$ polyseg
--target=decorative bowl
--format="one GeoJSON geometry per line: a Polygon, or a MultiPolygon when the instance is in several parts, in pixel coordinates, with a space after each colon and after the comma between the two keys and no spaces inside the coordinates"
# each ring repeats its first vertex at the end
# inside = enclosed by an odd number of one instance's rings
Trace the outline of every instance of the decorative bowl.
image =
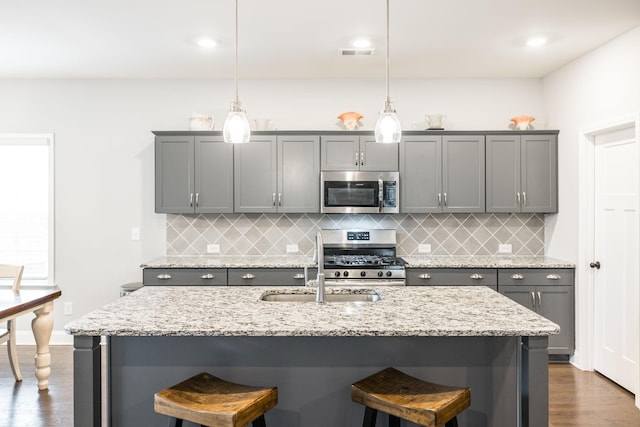
{"type": "Polygon", "coordinates": [[[515,123],[516,128],[519,130],[525,130],[529,129],[530,125],[531,122],[535,120],[535,117],[531,116],[523,115],[522,115],[515,117],[511,118],[511,121],[515,123]]]}
{"type": "Polygon", "coordinates": [[[360,126],[359,120],[363,118],[362,114],[355,112],[344,112],[337,117],[342,122],[342,126],[347,130],[354,130],[359,128],[360,126]]]}

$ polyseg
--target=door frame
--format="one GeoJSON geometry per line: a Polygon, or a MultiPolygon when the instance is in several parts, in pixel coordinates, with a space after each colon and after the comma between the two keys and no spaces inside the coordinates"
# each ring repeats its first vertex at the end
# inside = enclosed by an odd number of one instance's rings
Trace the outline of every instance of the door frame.
{"type": "MultiPolygon", "coordinates": [[[[593,252],[595,237],[595,217],[594,213],[595,199],[594,195],[595,189],[594,177],[595,159],[595,136],[631,126],[635,127],[635,142],[640,145],[640,112],[629,114],[613,119],[589,125],[579,130],[579,143],[578,156],[579,178],[578,251],[578,263],[576,270],[576,351],[572,362],[584,370],[594,370],[595,342],[595,278],[593,270],[588,266],[595,256],[593,252]]],[[[636,393],[636,406],[640,408],[640,393],[636,393]]],[[[637,162],[640,166],[640,155],[637,162]]],[[[640,381],[640,370],[637,374],[640,381]]]]}

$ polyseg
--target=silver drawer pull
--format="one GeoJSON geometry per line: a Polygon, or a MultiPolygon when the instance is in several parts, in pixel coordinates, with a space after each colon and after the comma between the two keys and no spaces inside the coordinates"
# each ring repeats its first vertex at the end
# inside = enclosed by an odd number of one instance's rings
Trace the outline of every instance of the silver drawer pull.
{"type": "Polygon", "coordinates": [[[418,275],[418,277],[421,279],[431,279],[431,276],[427,273],[423,273],[418,275]]]}
{"type": "Polygon", "coordinates": [[[297,273],[299,274],[292,275],[293,279],[304,279],[305,277],[306,276],[302,273],[297,273]]]}
{"type": "Polygon", "coordinates": [[[202,279],[210,280],[215,278],[215,275],[211,274],[205,274],[201,276],[201,280],[202,279]]]}
{"type": "Polygon", "coordinates": [[[242,279],[254,279],[256,275],[249,273],[244,275],[243,274],[242,279]]]}
{"type": "Polygon", "coordinates": [[[520,274],[513,274],[512,276],[511,274],[511,279],[518,280],[523,280],[524,278],[524,276],[520,274]]]}
{"type": "Polygon", "coordinates": [[[155,277],[158,279],[163,280],[167,280],[172,278],[173,277],[169,274],[159,274],[155,277]]]}
{"type": "Polygon", "coordinates": [[[472,279],[476,280],[483,279],[483,276],[480,274],[475,273],[477,274],[473,274],[469,277],[472,279]]]}
{"type": "Polygon", "coordinates": [[[550,274],[546,276],[547,279],[552,280],[557,280],[561,279],[561,275],[557,274],[550,274]]]}

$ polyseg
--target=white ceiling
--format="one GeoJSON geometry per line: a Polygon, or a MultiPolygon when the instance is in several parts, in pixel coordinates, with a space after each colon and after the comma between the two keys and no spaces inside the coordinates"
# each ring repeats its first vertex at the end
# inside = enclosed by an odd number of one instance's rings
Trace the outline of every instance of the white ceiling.
{"type": "MultiPolygon", "coordinates": [[[[0,78],[234,78],[234,0],[0,0],[0,78]],[[210,51],[197,47],[195,40],[203,36],[213,37],[219,45],[210,51]]],[[[640,0],[391,0],[390,62],[391,78],[490,77],[541,77],[640,24],[640,0]],[[534,49],[523,46],[526,37],[543,34],[550,42],[543,48],[534,49]]],[[[385,0],[239,0],[240,79],[384,78],[385,0]],[[371,38],[377,51],[373,57],[341,57],[338,49],[348,47],[357,36],[371,38]]]]}

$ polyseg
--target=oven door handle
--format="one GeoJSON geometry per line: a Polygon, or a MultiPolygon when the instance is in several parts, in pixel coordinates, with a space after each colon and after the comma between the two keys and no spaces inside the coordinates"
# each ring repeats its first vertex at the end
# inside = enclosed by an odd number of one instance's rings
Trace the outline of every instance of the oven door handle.
{"type": "Polygon", "coordinates": [[[379,186],[378,193],[378,212],[382,214],[383,209],[384,183],[381,177],[378,182],[379,186]]]}

